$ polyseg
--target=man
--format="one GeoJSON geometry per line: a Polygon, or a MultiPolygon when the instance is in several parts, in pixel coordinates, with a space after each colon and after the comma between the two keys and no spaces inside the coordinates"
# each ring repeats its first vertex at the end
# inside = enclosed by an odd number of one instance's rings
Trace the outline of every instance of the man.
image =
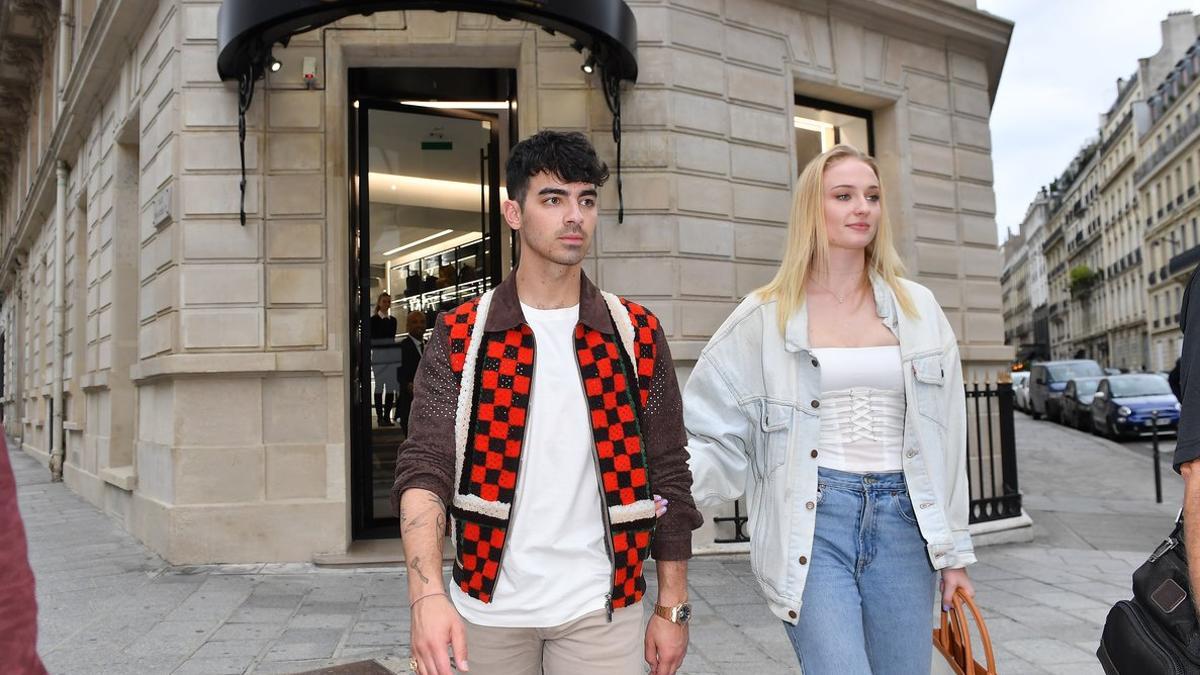
{"type": "Polygon", "coordinates": [[[407,335],[399,344],[401,359],[398,371],[398,397],[396,417],[405,435],[409,433],[408,421],[412,405],[414,382],[424,347],[426,320],[424,312],[417,310],[413,310],[408,313],[406,320],[407,335]]]}
{"type": "MultiPolygon", "coordinates": [[[[1185,548],[1187,553],[1191,589],[1200,589],[1200,378],[1200,334],[1196,329],[1200,324],[1200,302],[1191,302],[1198,291],[1198,269],[1192,273],[1182,300],[1178,322],[1183,335],[1182,353],[1175,367],[1178,371],[1179,389],[1177,395],[1182,405],[1173,464],[1176,471],[1181,473],[1185,483],[1183,511],[1185,548]],[[1186,327],[1190,324],[1194,329],[1189,333],[1186,327]]],[[[1200,607],[1193,592],[1193,605],[1200,616],[1200,607]]]]}
{"type": "Polygon", "coordinates": [[[688,640],[686,562],[691,554],[691,532],[702,521],[691,497],[679,390],[667,344],[656,318],[644,308],[598,290],[580,270],[598,223],[598,190],[609,174],[582,133],[541,132],[514,147],[507,165],[508,198],[501,206],[506,223],[520,235],[520,265],[497,289],[438,318],[415,380],[411,432],[400,451],[392,497],[398,506],[408,569],[414,667],[423,674],[450,675],[450,647],[458,669],[481,674],[614,675],[643,672],[642,655],[656,675],[672,675],[682,662],[688,640]],[[651,553],[657,562],[658,598],[642,642],[643,562],[651,553]],[[446,506],[455,517],[456,556],[449,595],[443,588],[441,561],[446,506]],[[671,505],[656,523],[651,487],[671,505]]]}
{"type": "Polygon", "coordinates": [[[397,368],[401,351],[395,341],[397,330],[397,319],[390,315],[391,297],[386,291],[378,295],[374,313],[370,317],[369,324],[371,343],[371,365],[374,382],[374,401],[377,420],[377,426],[392,426],[392,411],[398,389],[397,368]]]}

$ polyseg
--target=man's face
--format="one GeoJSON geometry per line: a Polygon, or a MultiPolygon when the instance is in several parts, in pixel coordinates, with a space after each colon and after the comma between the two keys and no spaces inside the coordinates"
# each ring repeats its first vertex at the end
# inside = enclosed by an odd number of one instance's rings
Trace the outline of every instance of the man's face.
{"type": "Polygon", "coordinates": [[[424,313],[419,311],[412,311],[407,315],[406,322],[406,329],[408,334],[416,336],[423,336],[426,329],[426,318],[424,313]]]}
{"type": "Polygon", "coordinates": [[[509,199],[504,203],[503,212],[509,226],[520,232],[522,261],[535,258],[565,266],[574,266],[580,264],[589,250],[598,219],[598,203],[596,186],[590,183],[565,183],[552,174],[544,172],[531,177],[523,205],[509,199]]]}

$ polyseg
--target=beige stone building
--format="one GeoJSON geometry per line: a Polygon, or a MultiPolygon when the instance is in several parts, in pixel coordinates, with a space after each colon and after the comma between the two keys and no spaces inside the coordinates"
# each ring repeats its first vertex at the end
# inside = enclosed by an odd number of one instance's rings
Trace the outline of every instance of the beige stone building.
{"type": "MultiPolygon", "coordinates": [[[[241,188],[238,84],[218,76],[220,12],[251,3],[180,0],[64,0],[62,6],[0,0],[0,100],[20,107],[0,132],[0,251],[2,262],[3,409],[8,433],[25,451],[52,465],[62,447],[64,480],[172,562],[301,561],[347,552],[355,542],[395,534],[386,498],[399,432],[388,376],[378,374],[367,320],[378,291],[390,289],[401,338],[410,311],[427,316],[498,281],[510,269],[512,244],[496,215],[506,148],[540,127],[588,132],[610,165],[617,164],[612,119],[598,76],[581,71],[586,59],[569,36],[510,16],[394,9],[341,19],[278,43],[245,113],[245,189],[241,188]]],[[[616,178],[602,192],[603,219],[586,271],[603,286],[651,306],[665,324],[682,379],[708,338],[741,298],[773,275],[782,251],[792,183],[804,162],[836,139],[866,145],[880,161],[909,274],[934,290],[958,334],[969,377],[994,373],[1013,358],[1003,339],[988,120],[1013,24],[977,10],[971,0],[817,2],[753,0],[611,0],[636,19],[636,79],[621,88],[623,222],[618,223],[616,178]]],[[[697,543],[731,537],[733,527],[710,520],[697,543]]]]}

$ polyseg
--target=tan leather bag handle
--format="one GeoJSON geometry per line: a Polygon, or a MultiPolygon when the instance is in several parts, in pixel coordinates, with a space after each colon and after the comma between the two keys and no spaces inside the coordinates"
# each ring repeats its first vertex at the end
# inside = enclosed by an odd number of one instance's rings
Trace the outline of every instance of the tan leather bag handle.
{"type": "Polygon", "coordinates": [[[952,597],[951,610],[942,612],[940,628],[934,630],[932,636],[933,644],[945,658],[958,675],[997,675],[996,664],[989,632],[976,604],[960,587],[952,597]],[[986,665],[980,663],[974,659],[970,628],[964,608],[969,609],[977,627],[983,648],[986,665]]]}

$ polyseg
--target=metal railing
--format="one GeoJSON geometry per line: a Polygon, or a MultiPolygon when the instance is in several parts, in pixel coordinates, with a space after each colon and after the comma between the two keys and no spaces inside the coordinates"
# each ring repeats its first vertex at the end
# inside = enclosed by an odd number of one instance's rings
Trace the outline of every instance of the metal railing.
{"type": "MultiPolygon", "coordinates": [[[[1022,497],[1018,487],[1014,418],[1014,396],[1011,382],[987,383],[975,383],[965,384],[967,416],[967,469],[970,499],[969,523],[994,521],[1019,516],[1022,510],[1022,497]]],[[[731,536],[717,536],[713,543],[736,543],[749,542],[750,538],[745,528],[749,517],[745,515],[743,499],[733,503],[733,515],[716,516],[712,519],[719,531],[731,536]]]]}

